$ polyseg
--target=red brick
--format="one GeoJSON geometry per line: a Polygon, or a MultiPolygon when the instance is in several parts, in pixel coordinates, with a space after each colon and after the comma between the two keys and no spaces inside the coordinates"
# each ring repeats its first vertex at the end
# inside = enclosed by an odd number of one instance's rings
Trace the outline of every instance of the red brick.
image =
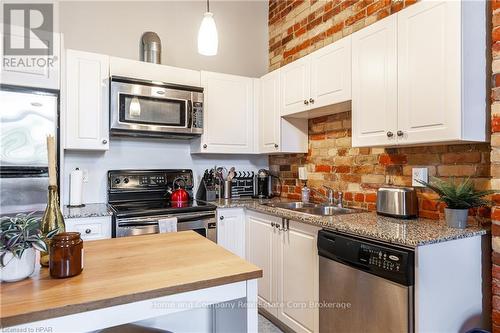
{"type": "Polygon", "coordinates": [[[383,154],[379,156],[379,163],[383,165],[396,165],[405,164],[407,163],[407,159],[406,155],[397,155],[383,154]]]}
{"type": "Polygon", "coordinates": [[[364,194],[362,193],[356,193],[354,196],[354,201],[359,202],[364,202],[364,194]]]}
{"type": "Polygon", "coordinates": [[[477,163],[481,162],[481,153],[479,152],[468,152],[464,153],[447,153],[442,155],[442,163],[446,164],[467,163],[477,163]]]}
{"type": "Polygon", "coordinates": [[[349,26],[362,19],[366,17],[366,10],[363,10],[357,13],[358,14],[353,15],[346,19],[345,24],[347,26],[349,26]]]}
{"type": "Polygon", "coordinates": [[[421,203],[420,209],[430,211],[438,211],[438,206],[439,202],[431,200],[425,199],[423,199],[421,203]]]}
{"type": "Polygon", "coordinates": [[[349,167],[351,166],[335,166],[334,168],[334,172],[339,173],[349,173],[351,168],[349,167]]]}
{"type": "Polygon", "coordinates": [[[500,117],[492,117],[491,125],[492,129],[492,132],[500,132],[500,117]]]}
{"type": "Polygon", "coordinates": [[[423,218],[433,219],[435,220],[439,220],[440,217],[438,212],[434,211],[426,211],[422,210],[420,211],[419,212],[419,216],[423,218]]]}
{"type": "Polygon", "coordinates": [[[342,30],[344,27],[344,23],[342,22],[340,22],[326,30],[326,35],[329,36],[330,36],[337,32],[342,30]]]}
{"type": "Polygon", "coordinates": [[[316,165],[315,170],[317,172],[331,172],[332,168],[330,165],[316,165]]]}
{"type": "Polygon", "coordinates": [[[353,199],[353,194],[351,192],[348,192],[344,193],[344,200],[348,201],[352,201],[353,199]]]}
{"type": "Polygon", "coordinates": [[[369,16],[371,15],[382,8],[383,8],[389,4],[390,4],[390,2],[383,0],[379,0],[374,3],[368,6],[367,9],[367,15],[369,16]]]}
{"type": "Polygon", "coordinates": [[[372,203],[376,202],[377,198],[377,194],[375,193],[366,193],[365,196],[365,202],[369,202],[372,203]]]}

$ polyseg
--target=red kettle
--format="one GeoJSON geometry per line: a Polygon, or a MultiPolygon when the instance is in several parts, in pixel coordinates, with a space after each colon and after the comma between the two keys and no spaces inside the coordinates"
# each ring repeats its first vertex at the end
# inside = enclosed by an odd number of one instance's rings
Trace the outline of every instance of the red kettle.
{"type": "Polygon", "coordinates": [[[171,193],[170,198],[171,202],[180,203],[188,202],[189,200],[189,196],[188,192],[182,187],[185,187],[185,180],[182,178],[176,178],[173,182],[174,191],[171,193]],[[181,181],[183,182],[183,186],[180,185],[176,182],[181,181]],[[177,184],[179,187],[180,188],[174,189],[177,184]]]}

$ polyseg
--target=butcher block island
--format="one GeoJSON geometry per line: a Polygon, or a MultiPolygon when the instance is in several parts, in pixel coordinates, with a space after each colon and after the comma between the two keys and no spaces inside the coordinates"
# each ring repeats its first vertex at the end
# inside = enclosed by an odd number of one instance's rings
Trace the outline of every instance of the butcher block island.
{"type": "Polygon", "coordinates": [[[83,272],[76,277],[64,279],[50,279],[48,269],[40,269],[30,278],[14,283],[1,283],[1,329],[47,329],[52,332],[87,332],[130,323],[173,331],[180,327],[192,326],[192,330],[220,331],[257,332],[257,279],[262,276],[262,270],[256,266],[247,262],[193,231],[148,235],[86,242],[84,246],[85,255],[83,272]]]}

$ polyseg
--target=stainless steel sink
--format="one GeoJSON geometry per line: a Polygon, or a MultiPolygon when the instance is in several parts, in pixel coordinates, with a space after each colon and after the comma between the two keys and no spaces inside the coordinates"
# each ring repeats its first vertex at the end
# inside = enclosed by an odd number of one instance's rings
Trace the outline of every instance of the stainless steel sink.
{"type": "Polygon", "coordinates": [[[335,206],[321,206],[319,207],[305,208],[301,209],[297,209],[297,212],[298,211],[314,215],[327,216],[346,214],[353,213],[356,211],[351,209],[346,208],[342,208],[335,206]]]}
{"type": "Polygon", "coordinates": [[[345,214],[354,213],[356,212],[356,210],[347,208],[341,208],[337,206],[330,206],[318,204],[298,202],[279,202],[275,203],[267,203],[263,205],[272,207],[281,208],[303,213],[322,216],[329,216],[345,214]]]}
{"type": "Polygon", "coordinates": [[[309,208],[313,208],[320,207],[320,205],[311,203],[295,202],[279,202],[275,203],[265,203],[264,205],[272,207],[287,209],[294,210],[309,208]]]}

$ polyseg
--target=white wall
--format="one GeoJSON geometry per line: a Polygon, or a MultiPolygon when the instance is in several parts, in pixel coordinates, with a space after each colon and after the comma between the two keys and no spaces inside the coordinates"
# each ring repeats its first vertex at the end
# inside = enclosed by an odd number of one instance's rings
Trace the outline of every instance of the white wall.
{"type": "Polygon", "coordinates": [[[89,182],[84,184],[84,203],[107,202],[107,171],[115,169],[153,169],[184,168],[193,169],[194,174],[197,185],[205,169],[223,165],[227,167],[235,166],[237,170],[255,170],[268,167],[268,161],[267,156],[257,155],[209,155],[191,155],[189,149],[189,141],[177,140],[166,141],[158,139],[116,138],[111,137],[109,152],[102,152],[66,151],[64,164],[62,198],[64,205],[69,203],[69,173],[77,167],[88,170],[89,176],[89,182]]]}
{"type": "Polygon", "coordinates": [[[106,54],[131,59],[140,60],[140,39],[144,31],[155,31],[162,41],[162,64],[201,70],[206,70],[257,77],[267,73],[268,49],[268,2],[263,0],[235,1],[210,1],[210,10],[214,13],[219,35],[219,51],[217,56],[211,57],[202,56],[197,53],[197,34],[206,6],[206,1],[186,1],[59,1],[60,30],[64,33],[65,46],[69,48],[106,54]]]}

